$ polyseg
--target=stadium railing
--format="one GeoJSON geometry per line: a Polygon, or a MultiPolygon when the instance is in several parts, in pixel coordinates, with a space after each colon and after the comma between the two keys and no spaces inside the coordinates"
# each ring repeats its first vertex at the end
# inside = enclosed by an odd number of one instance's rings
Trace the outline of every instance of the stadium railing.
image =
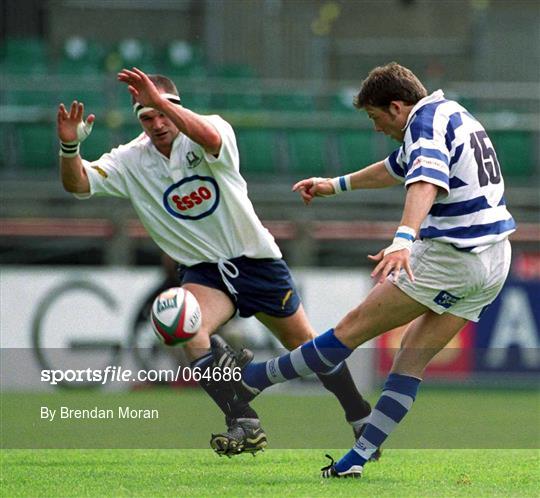
{"type": "MultiPolygon", "coordinates": [[[[59,182],[19,181],[5,181],[3,187],[3,201],[0,207],[0,264],[79,264],[108,265],[159,264],[159,252],[138,221],[129,203],[119,199],[101,198],[97,201],[79,202],[63,191],[59,182]]],[[[358,266],[369,264],[365,254],[374,254],[391,238],[402,211],[403,193],[400,188],[390,189],[383,194],[375,191],[354,192],[346,196],[337,196],[304,209],[300,200],[290,190],[290,183],[275,181],[263,184],[254,182],[248,188],[256,210],[265,225],[276,237],[290,264],[294,266],[358,266]]],[[[518,222],[518,231],[512,236],[514,253],[537,253],[540,246],[540,224],[538,220],[540,201],[536,190],[528,188],[508,189],[506,197],[512,213],[518,222]]]]}

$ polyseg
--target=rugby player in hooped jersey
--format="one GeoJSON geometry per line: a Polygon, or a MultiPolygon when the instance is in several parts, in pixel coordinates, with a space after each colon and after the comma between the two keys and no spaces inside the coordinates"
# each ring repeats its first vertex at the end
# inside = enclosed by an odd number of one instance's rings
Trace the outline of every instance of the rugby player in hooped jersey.
{"type": "MultiPolygon", "coordinates": [[[[107,153],[94,162],[83,161],[79,153],[80,142],[89,135],[96,118],[91,114],[85,121],[83,103],[73,102],[68,110],[60,103],[57,116],[62,181],[65,189],[80,198],[104,195],[129,199],[150,236],[166,254],[183,265],[182,285],[196,296],[202,310],[202,326],[195,338],[184,345],[193,367],[199,367],[203,372],[214,364],[225,366],[227,346],[218,336],[209,337],[237,313],[242,317],[256,316],[290,350],[316,337],[307,319],[289,271],[273,238],[260,222],[247,195],[246,183],[240,174],[238,151],[232,126],[217,115],[201,116],[182,106],[175,84],[165,76],[147,74],[135,68],[119,72],[117,80],[126,84],[134,103],[134,110],[144,131],[138,138],[107,153]]],[[[266,447],[266,436],[261,427],[257,413],[245,402],[237,398],[230,382],[219,381],[217,377],[201,379],[201,385],[226,415],[226,432],[212,435],[211,445],[218,454],[229,456],[244,452],[255,452],[266,447]]],[[[369,403],[358,393],[345,362],[318,376],[324,386],[337,397],[356,436],[360,433],[371,410],[369,403]]]]}
{"type": "Polygon", "coordinates": [[[379,400],[354,448],[338,461],[323,468],[323,477],[360,477],[365,463],[408,412],[415,398],[424,370],[430,361],[469,321],[478,321],[484,309],[495,299],[502,287],[509,271],[511,252],[508,236],[515,230],[514,220],[506,208],[502,175],[493,146],[482,125],[464,108],[456,102],[446,99],[440,90],[428,95],[426,89],[412,72],[396,63],[391,63],[370,72],[354,102],[356,108],[365,110],[378,132],[383,132],[403,144],[386,159],[351,174],[331,179],[311,178],[300,181],[292,187],[308,205],[317,196],[324,197],[355,189],[387,187],[401,183],[406,187],[405,202],[401,221],[391,245],[370,258],[376,265],[371,275],[379,281],[364,301],[349,313],[332,329],[290,353],[264,363],[249,363],[243,370],[243,381],[237,387],[238,394],[248,401],[269,385],[316,372],[324,372],[349,356],[354,349],[372,338],[402,325],[409,324],[379,400]],[[318,359],[308,355],[313,350],[318,351],[318,359]]]}

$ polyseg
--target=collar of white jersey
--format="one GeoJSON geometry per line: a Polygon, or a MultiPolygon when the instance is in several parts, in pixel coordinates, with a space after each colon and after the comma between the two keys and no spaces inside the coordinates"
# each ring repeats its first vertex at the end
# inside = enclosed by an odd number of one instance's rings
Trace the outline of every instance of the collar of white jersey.
{"type": "Polygon", "coordinates": [[[405,125],[402,131],[406,130],[415,114],[420,108],[427,104],[439,101],[444,99],[444,92],[440,89],[423,98],[419,101],[417,103],[412,109],[409,115],[405,125]]]}

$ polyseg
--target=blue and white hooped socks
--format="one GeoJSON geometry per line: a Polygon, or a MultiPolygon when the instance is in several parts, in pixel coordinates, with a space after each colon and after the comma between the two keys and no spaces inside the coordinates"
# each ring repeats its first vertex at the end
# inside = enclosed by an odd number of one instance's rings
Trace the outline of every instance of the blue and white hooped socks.
{"type": "Polygon", "coordinates": [[[281,356],[264,362],[247,364],[242,373],[242,382],[251,390],[259,392],[273,384],[284,382],[288,380],[309,375],[315,373],[327,373],[333,369],[350,355],[353,351],[336,338],[334,334],[334,329],[331,329],[292,351],[281,356]]]}
{"type": "Polygon", "coordinates": [[[363,433],[349,452],[334,465],[337,472],[345,472],[354,466],[362,468],[371,456],[382,444],[388,436],[397,426],[409,411],[416,397],[421,380],[415,377],[393,373],[387,378],[381,395],[370,416],[363,433]]]}

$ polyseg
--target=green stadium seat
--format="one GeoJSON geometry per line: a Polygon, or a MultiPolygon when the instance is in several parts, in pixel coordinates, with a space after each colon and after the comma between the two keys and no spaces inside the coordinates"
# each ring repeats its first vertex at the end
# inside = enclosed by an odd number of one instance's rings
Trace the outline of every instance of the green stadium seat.
{"type": "Polygon", "coordinates": [[[131,113],[133,118],[136,119],[135,115],[133,113],[133,109],[132,98],[127,89],[127,85],[117,83],[111,84],[109,79],[109,83],[107,87],[107,96],[112,108],[122,111],[122,112],[131,113]]]}
{"type": "Polygon", "coordinates": [[[253,110],[261,110],[263,107],[263,103],[262,94],[257,91],[245,91],[247,92],[235,93],[224,93],[214,94],[212,100],[212,104],[214,108],[219,109],[242,110],[248,111],[253,110]]]}
{"type": "MultiPolygon", "coordinates": [[[[478,111],[478,102],[476,99],[472,98],[466,98],[456,97],[455,100],[466,109],[469,113],[474,114],[478,111]]],[[[449,97],[447,96],[447,98],[451,98],[449,97]]]]}
{"type": "Polygon", "coordinates": [[[25,123],[17,125],[16,136],[17,163],[26,169],[37,170],[51,170],[57,167],[58,163],[58,142],[55,125],[33,124],[25,123]]]}
{"type": "Polygon", "coordinates": [[[125,143],[126,143],[138,137],[144,132],[140,124],[135,119],[133,123],[126,124],[122,127],[122,131],[121,136],[125,143]]]}
{"type": "Polygon", "coordinates": [[[14,164],[9,164],[15,161],[11,161],[10,153],[12,148],[11,145],[11,131],[12,125],[5,123],[0,123],[0,170],[4,171],[6,169],[14,167],[14,164]]]}
{"type": "Polygon", "coordinates": [[[210,72],[211,76],[220,78],[237,79],[254,79],[258,77],[253,67],[245,64],[226,64],[216,67],[212,68],[210,72]]]}
{"type": "Polygon", "coordinates": [[[46,44],[42,39],[31,37],[8,37],[3,43],[2,52],[2,56],[7,59],[18,58],[24,57],[31,60],[42,59],[47,55],[46,44]]]}
{"type": "Polygon", "coordinates": [[[202,112],[207,111],[213,108],[212,103],[212,96],[210,92],[206,91],[202,93],[196,92],[184,92],[180,90],[182,105],[197,112],[202,112]]]}
{"type": "Polygon", "coordinates": [[[120,41],[115,49],[108,54],[105,60],[105,67],[110,72],[116,72],[125,67],[130,68],[134,66],[138,67],[147,73],[157,73],[157,63],[154,46],[149,42],[135,38],[127,38],[120,41]]]}
{"type": "Polygon", "coordinates": [[[19,74],[28,75],[43,74],[47,73],[49,65],[49,59],[46,45],[44,41],[38,38],[8,38],[3,45],[1,64],[3,72],[7,74],[19,74]]]}
{"type": "Polygon", "coordinates": [[[307,93],[291,93],[289,94],[269,94],[265,96],[265,105],[268,109],[275,110],[295,112],[299,112],[303,111],[308,112],[313,112],[316,108],[314,96],[307,93]]]}
{"type": "Polygon", "coordinates": [[[185,67],[181,70],[176,69],[175,71],[169,70],[165,70],[164,73],[172,79],[175,80],[176,77],[202,78],[208,77],[208,71],[207,67],[203,65],[194,64],[185,67]]]}
{"type": "Polygon", "coordinates": [[[104,71],[101,64],[83,60],[70,60],[66,58],[61,58],[58,62],[55,67],[56,72],[61,75],[93,76],[101,73],[104,71]]]}
{"type": "MultiPolygon", "coordinates": [[[[387,136],[378,133],[374,135],[377,137],[375,143],[377,144],[376,151],[380,157],[380,158],[384,159],[396,150],[400,145],[400,144],[391,138],[387,136]]],[[[376,160],[380,160],[377,157],[376,160]]]]}
{"type": "Polygon", "coordinates": [[[289,156],[289,173],[313,176],[325,176],[328,168],[328,161],[326,149],[327,137],[325,132],[314,130],[287,130],[287,140],[289,156]]]}
{"type": "Polygon", "coordinates": [[[488,131],[488,134],[495,148],[502,172],[505,179],[525,179],[535,174],[535,159],[537,152],[535,149],[535,136],[533,132],[527,131],[521,131],[507,130],[505,131],[488,131]]]}
{"type": "Polygon", "coordinates": [[[202,52],[199,46],[191,44],[183,40],[172,40],[164,49],[159,51],[160,54],[164,54],[164,56],[160,61],[164,73],[173,78],[176,76],[203,77],[208,73],[202,52]]]}
{"type": "Polygon", "coordinates": [[[91,134],[84,143],[81,144],[81,156],[90,161],[96,160],[105,153],[110,151],[113,148],[110,129],[103,125],[101,126],[95,126],[91,134]]]}
{"type": "Polygon", "coordinates": [[[275,131],[263,129],[239,128],[236,131],[237,139],[237,143],[240,155],[240,163],[242,173],[247,175],[254,174],[272,174],[276,171],[275,166],[276,162],[275,155],[277,144],[276,135],[275,131]]]}
{"type": "Polygon", "coordinates": [[[56,69],[58,73],[63,74],[88,75],[95,75],[104,71],[104,60],[106,52],[106,48],[97,41],[88,39],[80,36],[74,36],[65,40],[62,50],[62,56],[57,65],[56,69]]]}
{"type": "Polygon", "coordinates": [[[338,132],[337,137],[341,170],[340,172],[345,173],[357,170],[383,158],[376,150],[376,137],[374,132],[370,130],[342,130],[338,132]]]}
{"type": "Polygon", "coordinates": [[[133,140],[139,136],[144,132],[141,127],[134,118],[133,122],[123,124],[115,135],[119,139],[119,143],[124,144],[128,143],[133,140]]]}
{"type": "Polygon", "coordinates": [[[53,90],[47,90],[35,89],[31,90],[9,89],[4,92],[4,101],[5,105],[23,106],[23,107],[32,106],[47,108],[54,112],[59,102],[59,97],[57,92],[53,90]]]}
{"type": "Polygon", "coordinates": [[[63,102],[67,106],[71,105],[72,101],[76,100],[83,103],[85,107],[85,115],[92,113],[97,113],[109,107],[106,96],[102,90],[87,88],[85,89],[63,90],[58,97],[58,102],[63,102]]]}
{"type": "Polygon", "coordinates": [[[354,107],[353,103],[353,99],[357,92],[357,91],[353,89],[345,88],[336,94],[331,96],[330,97],[330,101],[329,110],[334,111],[347,113],[358,112],[358,110],[354,107]]]}

